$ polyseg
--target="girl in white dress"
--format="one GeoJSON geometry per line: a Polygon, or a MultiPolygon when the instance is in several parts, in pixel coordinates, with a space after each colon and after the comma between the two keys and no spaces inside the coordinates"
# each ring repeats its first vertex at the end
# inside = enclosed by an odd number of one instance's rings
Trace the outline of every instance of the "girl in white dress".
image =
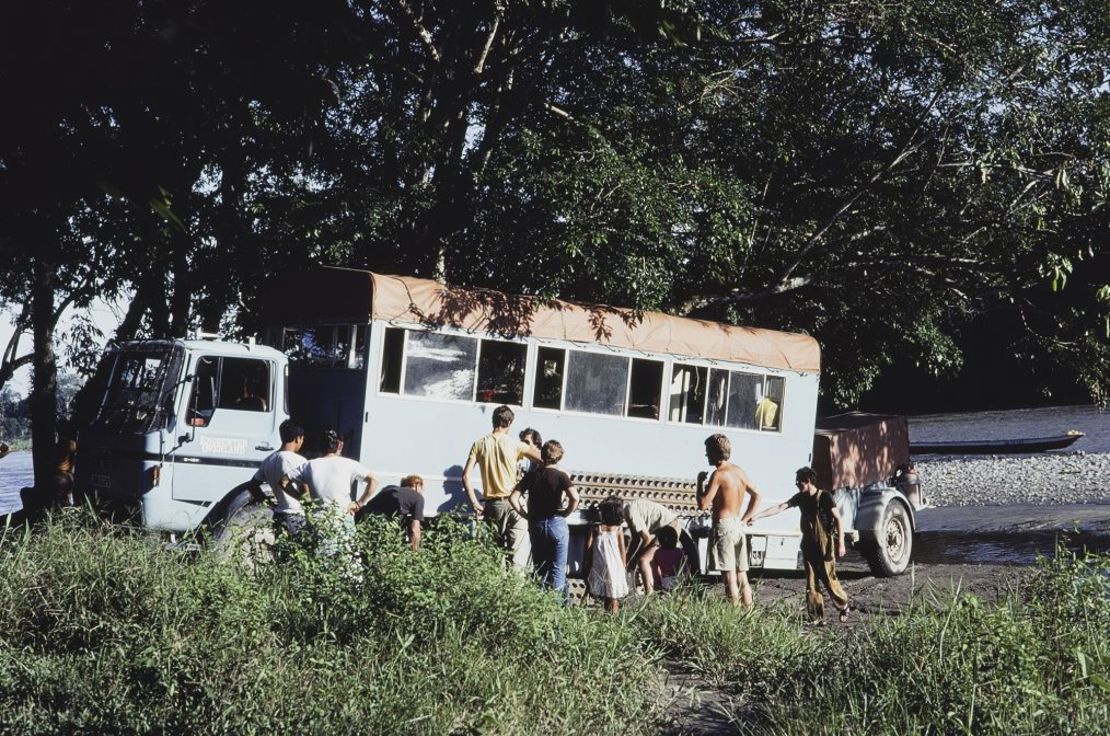
{"type": "Polygon", "coordinates": [[[612,497],[599,504],[600,522],[591,526],[586,546],[590,564],[588,583],[590,594],[599,599],[605,599],[607,612],[615,614],[619,609],[619,600],[628,594],[627,564],[625,543],[622,526],[624,519],[624,506],[619,498],[612,497]]]}

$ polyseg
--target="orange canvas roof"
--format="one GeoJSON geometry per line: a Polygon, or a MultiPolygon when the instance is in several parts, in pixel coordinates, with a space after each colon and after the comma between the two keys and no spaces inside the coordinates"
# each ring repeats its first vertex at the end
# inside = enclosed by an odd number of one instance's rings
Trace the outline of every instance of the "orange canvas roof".
{"type": "Polygon", "coordinates": [[[426,279],[361,272],[368,276],[372,288],[370,317],[375,320],[414,323],[429,326],[450,326],[467,330],[506,335],[557,339],[583,343],[596,343],[644,351],[738,362],[801,372],[820,371],[820,347],[811,336],[671,316],[656,312],[635,313],[631,310],[600,305],[581,305],[563,301],[509,295],[492,290],[455,287],[426,279]]]}
{"type": "Polygon", "coordinates": [[[813,374],[820,371],[820,348],[811,336],[671,316],[656,312],[643,312],[638,316],[631,310],[601,305],[582,305],[563,301],[505,294],[494,290],[456,287],[421,278],[384,275],[356,269],[325,267],[288,273],[274,280],[264,312],[269,325],[385,321],[434,327],[445,326],[506,336],[528,336],[607,345],[643,351],[737,362],[813,374]]]}

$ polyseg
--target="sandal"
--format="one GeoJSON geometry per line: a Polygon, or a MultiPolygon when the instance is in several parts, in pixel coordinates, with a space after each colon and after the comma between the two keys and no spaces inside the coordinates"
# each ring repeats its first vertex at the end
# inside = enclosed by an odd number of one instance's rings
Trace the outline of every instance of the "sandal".
{"type": "Polygon", "coordinates": [[[847,623],[848,619],[848,615],[851,610],[849,606],[844,606],[846,607],[839,609],[839,623],[847,623]]]}

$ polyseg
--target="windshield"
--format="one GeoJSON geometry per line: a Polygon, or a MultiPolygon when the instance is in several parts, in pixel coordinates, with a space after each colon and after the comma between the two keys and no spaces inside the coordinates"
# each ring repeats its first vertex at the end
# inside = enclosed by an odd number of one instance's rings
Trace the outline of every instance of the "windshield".
{"type": "Polygon", "coordinates": [[[173,414],[173,398],[183,361],[184,349],[163,343],[137,347],[128,346],[120,350],[107,352],[97,372],[105,388],[103,402],[92,425],[127,434],[143,434],[167,427],[173,414]]]}

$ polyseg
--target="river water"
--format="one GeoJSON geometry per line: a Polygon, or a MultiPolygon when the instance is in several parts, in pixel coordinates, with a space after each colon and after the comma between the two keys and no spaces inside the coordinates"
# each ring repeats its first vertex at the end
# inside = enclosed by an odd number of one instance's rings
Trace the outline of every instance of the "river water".
{"type": "Polygon", "coordinates": [[[31,485],[33,481],[33,472],[32,453],[28,451],[17,451],[9,454],[0,460],[0,515],[17,510],[21,507],[19,492],[20,488],[31,485]]]}
{"type": "MultiPolygon", "coordinates": [[[[1103,410],[1090,406],[1066,406],[1015,410],[925,415],[909,417],[911,439],[918,441],[992,439],[1004,439],[1058,435],[1074,429],[1086,434],[1068,450],[1092,453],[1110,453],[1110,410],[1103,410]]],[[[20,508],[19,489],[32,483],[33,473],[30,451],[12,452],[0,461],[0,514],[20,508]]]]}
{"type": "Polygon", "coordinates": [[[1055,436],[1074,430],[1082,431],[1085,435],[1067,450],[1091,453],[1110,453],[1110,409],[1102,410],[1092,406],[1067,406],[1030,409],[942,414],[914,416],[909,418],[911,441],[973,440],[984,439],[1012,439],[1055,436]]]}

